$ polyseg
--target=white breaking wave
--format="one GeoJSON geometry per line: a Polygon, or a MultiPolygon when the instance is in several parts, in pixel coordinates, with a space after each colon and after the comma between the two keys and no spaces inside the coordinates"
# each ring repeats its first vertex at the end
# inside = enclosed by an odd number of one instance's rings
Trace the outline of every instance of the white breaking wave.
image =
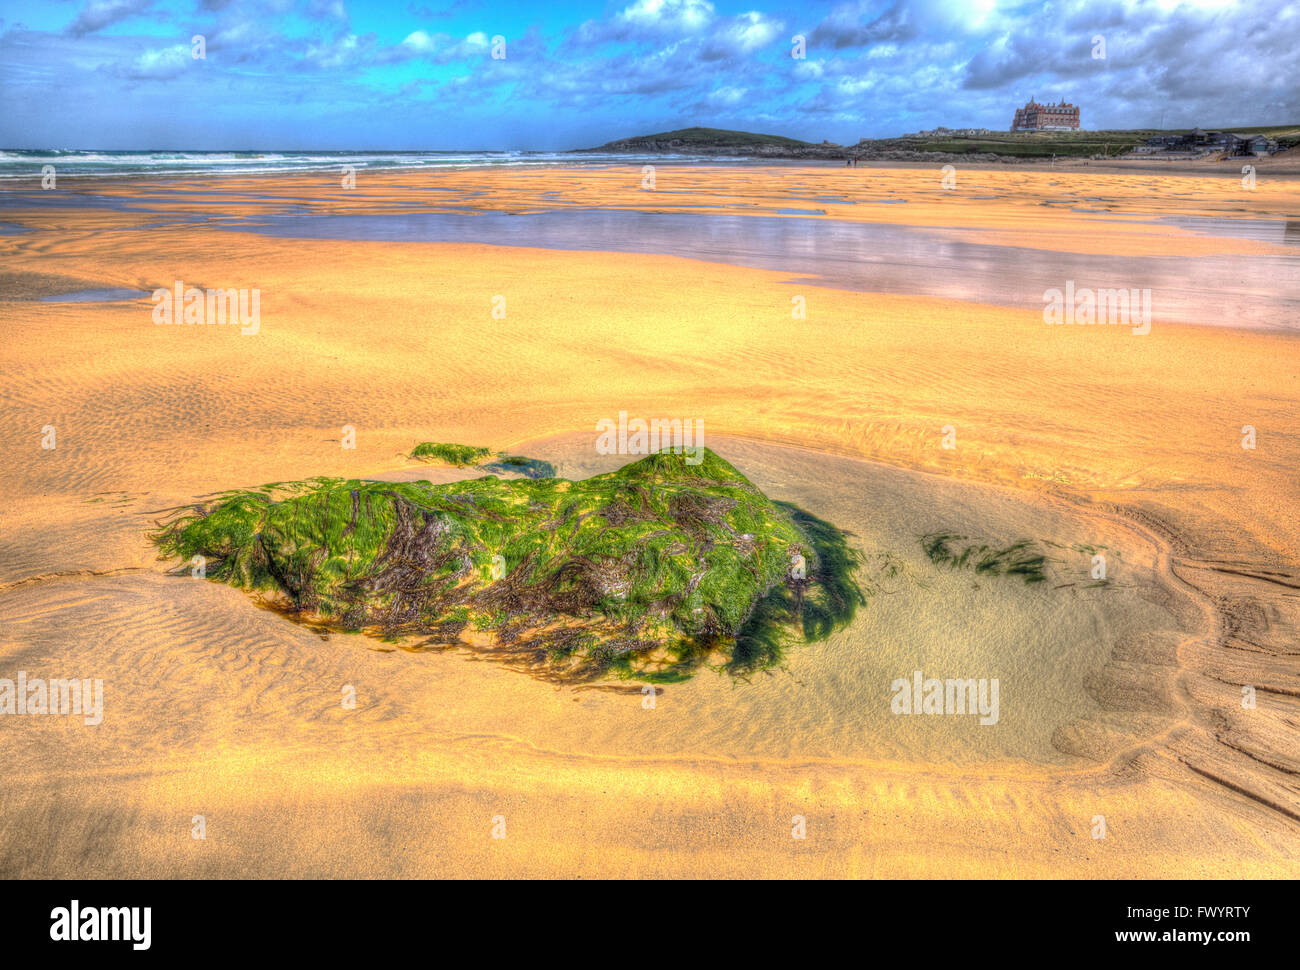
{"type": "Polygon", "coordinates": [[[348,165],[360,169],[464,168],[572,164],[640,164],[650,161],[737,161],[741,159],[680,155],[650,155],[587,153],[500,151],[376,152],[297,152],[95,151],[50,149],[42,150],[0,150],[0,180],[39,178],[45,166],[53,166],[58,176],[106,176],[139,177],[166,175],[246,175],[266,173],[338,170],[348,165]]]}

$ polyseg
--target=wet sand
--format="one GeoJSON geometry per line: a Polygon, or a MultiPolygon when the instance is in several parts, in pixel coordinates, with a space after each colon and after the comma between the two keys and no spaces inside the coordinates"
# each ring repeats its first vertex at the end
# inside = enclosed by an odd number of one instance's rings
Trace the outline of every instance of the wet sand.
{"type": "MultiPolygon", "coordinates": [[[[1296,337],[1166,322],[1140,338],[1121,328],[1051,328],[1035,312],[915,295],[809,289],[807,320],[791,320],[789,273],[653,254],[572,252],[475,244],[285,239],[176,221],[172,228],[129,229],[157,212],[5,208],[5,218],[36,229],[4,238],[0,479],[10,500],[0,515],[0,675],[103,677],[106,719],[95,728],[61,717],[0,718],[8,783],[0,797],[0,871],[7,875],[400,875],[1295,876],[1299,870],[1295,652],[1300,600],[1296,337]],[[591,447],[596,420],[619,413],[703,418],[711,445],[770,493],[853,530],[863,551],[899,554],[911,578],[874,596],[849,631],[791,654],[786,669],[740,684],[707,672],[643,705],[640,692],[561,690],[466,652],[407,653],[360,636],[322,636],[261,608],[240,590],[168,575],[144,535],[157,511],[224,488],[318,475],[449,476],[400,458],[418,440],[467,441],[552,459],[570,476],[603,468],[591,447]],[[1002,540],[1025,536],[1111,548],[1113,588],[1045,590],[939,571],[921,556],[916,536],[940,528],[1002,540]],[[29,299],[76,289],[163,286],[176,278],[201,286],[260,286],[262,328],[154,326],[148,302],[66,304],[29,299]],[[1002,678],[1000,723],[890,715],[888,681],[919,667],[937,675],[1002,678]],[[1240,448],[1242,424],[1259,429],[1255,451],[1240,448]],[[1241,708],[1241,684],[1258,688],[1257,709],[1241,708]],[[808,840],[790,838],[792,816],[807,817],[808,840]],[[356,450],[340,448],[342,425],[357,428],[356,450]],[[356,711],[338,703],[347,684],[359,689],[356,711]],[[207,840],[189,838],[196,814],[207,818],[207,840]],[[53,424],[59,447],[41,450],[42,427],[53,424]],[[1094,815],[1107,816],[1108,838],[1093,839],[1094,815]],[[490,317],[496,294],[507,296],[506,319],[490,317]],[[494,815],[505,816],[507,839],[491,838],[494,815]]],[[[1105,253],[1136,247],[1131,224],[1032,209],[1018,199],[981,202],[988,225],[1051,226],[1105,253]]],[[[1186,256],[1261,243],[1146,226],[1140,246],[1186,256]]],[[[582,194],[567,172],[516,176],[516,205],[552,192],[582,194]]],[[[1251,218],[1277,218],[1292,196],[1253,196],[1251,218]]],[[[1082,198],[1114,189],[1072,173],[1064,189],[1082,198]]],[[[1213,187],[1190,185],[1201,214],[1217,205],[1213,187]]]]}

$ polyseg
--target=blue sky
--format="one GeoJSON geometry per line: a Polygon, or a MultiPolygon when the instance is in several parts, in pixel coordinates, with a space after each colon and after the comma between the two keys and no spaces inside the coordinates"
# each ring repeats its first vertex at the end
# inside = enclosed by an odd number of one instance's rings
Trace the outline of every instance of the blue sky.
{"type": "Polygon", "coordinates": [[[1015,107],[1031,97],[1079,103],[1085,128],[1155,126],[1225,126],[1300,123],[1300,5],[1291,0],[1138,0],[1063,0],[1044,4],[987,0],[877,0],[792,4],[751,0],[630,0],[548,3],[453,0],[449,3],[347,0],[0,0],[0,146],[12,148],[372,149],[559,149],[593,146],[618,137],[694,125],[746,129],[842,143],[944,125],[1007,128],[1015,107]],[[192,36],[203,35],[206,57],[192,57],[192,36]],[[795,36],[804,37],[804,58],[791,57],[795,36]],[[495,37],[504,38],[504,57],[492,57],[495,37]],[[1104,38],[1105,57],[1095,57],[1096,37],[1104,38]]]}

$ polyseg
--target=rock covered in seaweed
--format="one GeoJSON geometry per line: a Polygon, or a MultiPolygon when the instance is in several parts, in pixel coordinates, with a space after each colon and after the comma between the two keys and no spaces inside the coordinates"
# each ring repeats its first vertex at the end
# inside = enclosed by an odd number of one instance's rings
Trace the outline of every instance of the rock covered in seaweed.
{"type": "Polygon", "coordinates": [[[471,467],[491,456],[491,450],[485,447],[435,442],[421,442],[409,454],[410,459],[431,462],[439,462],[456,467],[471,467]]]}
{"type": "Polygon", "coordinates": [[[491,650],[555,679],[573,681],[619,676],[663,681],[685,677],[712,657],[739,674],[779,663],[788,632],[818,639],[849,620],[863,596],[850,578],[857,560],[833,526],[773,502],[731,465],[706,448],[697,465],[672,452],[650,455],[615,472],[580,481],[549,478],[502,480],[492,476],[448,484],[321,479],[226,493],[210,504],[183,509],[153,536],[164,553],[185,558],[206,557],[208,577],[270,594],[291,609],[342,629],[427,637],[427,642],[452,643],[482,633],[491,650]]]}

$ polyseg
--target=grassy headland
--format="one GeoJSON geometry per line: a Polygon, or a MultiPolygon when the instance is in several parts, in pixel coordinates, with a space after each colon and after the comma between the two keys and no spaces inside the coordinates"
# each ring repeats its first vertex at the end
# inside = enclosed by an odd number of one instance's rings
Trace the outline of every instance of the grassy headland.
{"type": "MultiPolygon", "coordinates": [[[[1182,134],[1190,129],[1154,129],[1005,132],[970,134],[947,131],[874,139],[862,139],[854,145],[817,144],[777,135],[698,127],[621,139],[584,152],[668,153],[757,157],[843,159],[851,156],[862,158],[905,159],[922,156],[991,156],[1014,160],[1045,159],[1054,156],[1068,157],[1119,156],[1159,134],[1182,134]]],[[[1235,133],[1260,133],[1276,139],[1283,149],[1300,144],[1300,124],[1217,129],[1235,133]]]]}
{"type": "MultiPolygon", "coordinates": [[[[1133,129],[1127,130],[1002,132],[968,135],[946,132],[881,139],[862,139],[852,150],[867,153],[897,151],[930,152],[953,154],[990,154],[1021,159],[1046,158],[1053,156],[1090,157],[1097,155],[1112,157],[1126,153],[1157,135],[1186,133],[1189,129],[1133,129]]],[[[1277,140],[1282,147],[1290,147],[1300,142],[1300,125],[1215,129],[1236,133],[1263,133],[1277,140]]]]}
{"type": "Polygon", "coordinates": [[[710,128],[693,127],[683,129],[616,140],[598,147],[578,150],[582,152],[649,153],[779,157],[784,158],[808,158],[812,157],[845,158],[843,147],[829,143],[817,144],[777,135],[710,128]]]}

